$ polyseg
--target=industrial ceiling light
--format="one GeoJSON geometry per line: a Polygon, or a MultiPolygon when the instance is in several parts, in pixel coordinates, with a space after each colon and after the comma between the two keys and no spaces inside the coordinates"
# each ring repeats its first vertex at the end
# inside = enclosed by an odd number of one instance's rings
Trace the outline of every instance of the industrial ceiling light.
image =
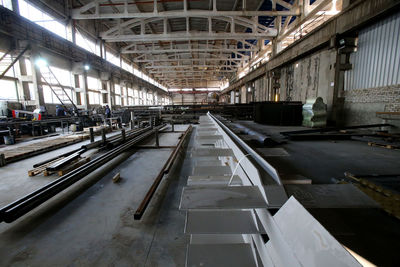
{"type": "Polygon", "coordinates": [[[38,66],[40,68],[48,66],[48,62],[44,59],[42,58],[38,58],[35,62],[36,66],[38,66]]]}
{"type": "Polygon", "coordinates": [[[84,68],[86,71],[90,69],[90,65],[86,64],[85,63],[84,68]]]}

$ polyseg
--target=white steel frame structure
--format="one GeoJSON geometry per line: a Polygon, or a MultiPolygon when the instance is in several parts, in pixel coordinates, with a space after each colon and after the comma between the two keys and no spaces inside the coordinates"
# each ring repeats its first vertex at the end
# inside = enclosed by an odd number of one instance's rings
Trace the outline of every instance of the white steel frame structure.
{"type": "Polygon", "coordinates": [[[316,16],[320,11],[330,7],[335,0],[316,0],[311,6],[308,0],[271,0],[271,10],[260,10],[265,0],[249,1],[243,1],[233,0],[229,3],[215,0],[201,0],[193,2],[189,0],[176,1],[171,5],[170,1],[156,0],[145,2],[136,2],[132,0],[93,0],[83,1],[83,6],[72,10],[71,17],[75,20],[102,20],[109,28],[99,34],[105,42],[121,44],[120,54],[132,55],[133,62],[158,79],[167,76],[163,81],[169,88],[182,88],[181,84],[191,87],[197,87],[198,83],[194,84],[194,79],[189,80],[186,76],[192,77],[193,73],[202,73],[201,80],[218,78],[219,84],[233,78],[241,71],[247,68],[259,57],[271,52],[275,53],[282,49],[287,41],[308,20],[316,16]],[[260,23],[260,17],[272,18],[272,22],[267,25],[260,23]],[[270,41],[268,46],[264,45],[266,39],[270,41]],[[183,83],[178,80],[185,79],[183,83]]]}

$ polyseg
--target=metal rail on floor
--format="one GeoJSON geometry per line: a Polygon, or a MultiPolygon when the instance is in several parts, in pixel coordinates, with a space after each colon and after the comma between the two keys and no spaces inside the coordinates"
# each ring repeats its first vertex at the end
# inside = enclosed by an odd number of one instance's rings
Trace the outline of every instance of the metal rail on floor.
{"type": "Polygon", "coordinates": [[[91,161],[50,183],[35,191],[27,195],[4,207],[0,211],[0,222],[4,222],[9,223],[14,221],[53,197],[95,170],[118,155],[132,147],[141,141],[147,138],[165,127],[165,124],[152,128],[151,126],[147,127],[145,132],[108,152],[92,161],[91,161]]]}
{"type": "Polygon", "coordinates": [[[158,187],[161,182],[162,179],[166,173],[168,173],[175,160],[176,159],[179,152],[182,147],[190,134],[192,130],[191,124],[188,128],[182,135],[179,142],[173,151],[161,170],[150,188],[146,194],[144,198],[140,204],[134,215],[134,219],[136,220],[140,220],[158,187]]]}

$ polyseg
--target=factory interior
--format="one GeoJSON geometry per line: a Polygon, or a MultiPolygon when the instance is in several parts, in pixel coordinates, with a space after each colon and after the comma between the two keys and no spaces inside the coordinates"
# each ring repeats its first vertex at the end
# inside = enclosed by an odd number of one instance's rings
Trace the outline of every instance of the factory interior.
{"type": "Polygon", "coordinates": [[[0,266],[65,266],[230,267],[271,266],[281,267],[400,266],[400,0],[0,0],[0,266]]]}

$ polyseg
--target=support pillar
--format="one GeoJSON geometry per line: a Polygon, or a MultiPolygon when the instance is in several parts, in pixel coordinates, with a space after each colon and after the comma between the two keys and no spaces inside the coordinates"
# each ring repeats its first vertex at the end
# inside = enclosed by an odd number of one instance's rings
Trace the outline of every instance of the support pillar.
{"type": "Polygon", "coordinates": [[[39,56],[36,50],[32,48],[31,53],[31,58],[30,56],[32,71],[32,79],[34,91],[36,108],[40,108],[40,106],[44,106],[45,104],[44,98],[43,89],[41,82],[41,73],[40,68],[34,63],[38,60],[39,56]]]}
{"type": "Polygon", "coordinates": [[[88,109],[89,107],[89,100],[88,83],[87,78],[87,74],[86,70],[83,74],[83,104],[85,109],[88,109]]]}
{"type": "Polygon", "coordinates": [[[76,36],[75,21],[71,19],[70,19],[67,24],[67,28],[66,26],[67,32],[67,39],[73,43],[76,44],[76,36]]]}
{"type": "Polygon", "coordinates": [[[111,109],[115,102],[114,95],[114,85],[112,77],[108,82],[107,80],[107,101],[110,108],[111,109]]]}

